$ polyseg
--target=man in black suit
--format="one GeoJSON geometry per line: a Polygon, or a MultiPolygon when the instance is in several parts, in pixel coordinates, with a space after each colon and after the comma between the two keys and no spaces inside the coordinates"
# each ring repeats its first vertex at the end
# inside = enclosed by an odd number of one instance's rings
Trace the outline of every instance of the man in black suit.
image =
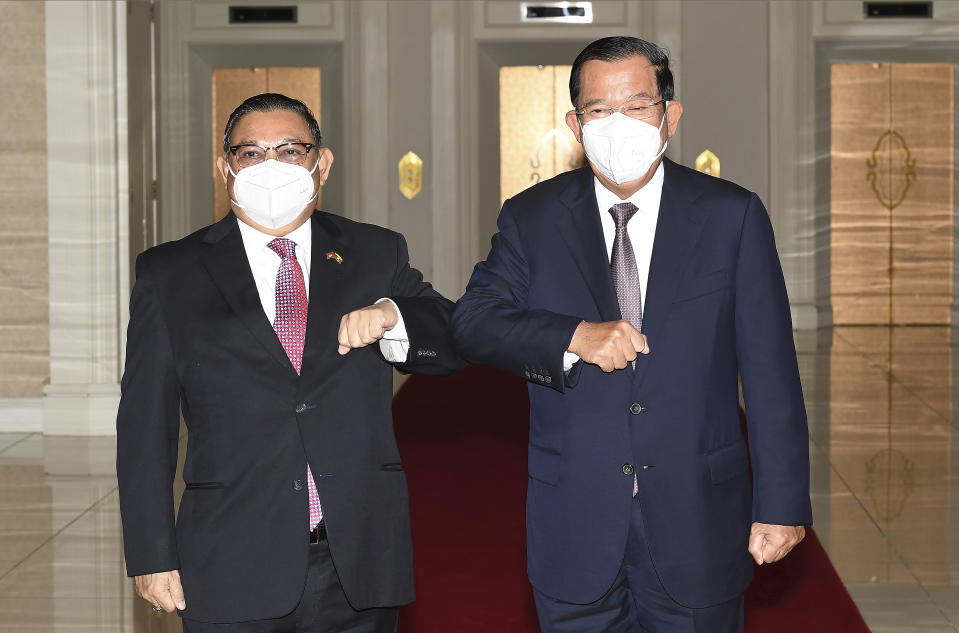
{"type": "Polygon", "coordinates": [[[412,550],[405,478],[391,425],[392,365],[405,372],[450,373],[462,366],[451,346],[449,325],[453,304],[433,290],[409,264],[405,240],[397,233],[315,210],[313,202],[328,176],[334,156],[321,145],[318,124],[306,105],[280,94],[262,94],[244,101],[231,115],[224,134],[224,154],[218,160],[233,209],[224,219],[185,238],[146,251],[138,257],[119,412],[117,466],[127,568],[139,593],[160,614],[178,610],[186,632],[394,631],[398,606],[413,600],[412,550]],[[190,433],[183,473],[186,488],[175,520],[173,491],[181,410],[190,433]]]}

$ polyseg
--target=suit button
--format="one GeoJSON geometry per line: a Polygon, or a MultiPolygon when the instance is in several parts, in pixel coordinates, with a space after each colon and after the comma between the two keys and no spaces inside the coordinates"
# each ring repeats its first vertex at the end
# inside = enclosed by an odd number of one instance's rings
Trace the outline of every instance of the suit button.
{"type": "Polygon", "coordinates": [[[634,473],[634,468],[632,464],[627,463],[622,466],[622,472],[626,475],[633,475],[634,473]]]}
{"type": "Polygon", "coordinates": [[[306,404],[302,403],[301,403],[296,406],[295,411],[295,412],[299,414],[304,412],[307,408],[306,404]]]}
{"type": "Polygon", "coordinates": [[[292,487],[295,491],[299,491],[303,489],[303,484],[302,480],[296,479],[292,481],[292,487]]]}
{"type": "Polygon", "coordinates": [[[634,402],[630,405],[629,409],[630,413],[634,415],[638,415],[645,411],[647,407],[645,407],[639,403],[634,402]]]}

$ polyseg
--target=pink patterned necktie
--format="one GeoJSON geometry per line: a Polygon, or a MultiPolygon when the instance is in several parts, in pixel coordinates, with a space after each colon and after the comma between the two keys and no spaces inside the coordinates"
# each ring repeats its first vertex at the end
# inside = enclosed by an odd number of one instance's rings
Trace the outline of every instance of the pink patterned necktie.
{"type": "MultiPolygon", "coordinates": [[[[276,238],[267,245],[282,259],[276,280],[276,315],[273,326],[284,349],[298,374],[301,370],[308,311],[308,302],[302,269],[295,255],[296,243],[285,238],[276,238]]],[[[309,505],[309,529],[312,530],[322,519],[323,515],[318,494],[309,464],[307,468],[307,478],[309,505]]]]}

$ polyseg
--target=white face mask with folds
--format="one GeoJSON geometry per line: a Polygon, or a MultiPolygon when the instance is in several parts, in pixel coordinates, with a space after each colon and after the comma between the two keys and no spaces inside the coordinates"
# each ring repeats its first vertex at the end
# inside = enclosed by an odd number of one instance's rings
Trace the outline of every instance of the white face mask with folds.
{"type": "Polygon", "coordinates": [[[228,163],[229,171],[234,177],[233,193],[235,197],[233,203],[244,211],[253,221],[262,226],[273,229],[285,226],[295,220],[309,203],[315,200],[319,190],[314,187],[313,175],[319,164],[318,160],[311,171],[300,165],[284,163],[271,158],[261,163],[242,169],[237,174],[228,163]]]}
{"type": "Polygon", "coordinates": [[[610,116],[588,122],[581,126],[584,149],[591,164],[602,174],[611,181],[620,185],[643,177],[652,165],[666,150],[669,141],[663,142],[660,150],[661,132],[665,120],[669,102],[665,102],[664,115],[658,128],[643,121],[632,118],[620,112],[615,112],[610,116]]]}

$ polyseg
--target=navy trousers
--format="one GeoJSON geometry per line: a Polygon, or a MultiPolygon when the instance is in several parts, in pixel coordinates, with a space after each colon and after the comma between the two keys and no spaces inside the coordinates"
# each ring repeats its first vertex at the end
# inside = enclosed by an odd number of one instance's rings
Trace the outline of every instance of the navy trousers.
{"type": "Polygon", "coordinates": [[[659,581],[648,552],[640,501],[634,499],[625,559],[612,586],[606,594],[595,602],[582,605],[563,602],[545,595],[534,588],[534,595],[542,633],[742,633],[744,625],[743,616],[743,596],[718,605],[702,609],[692,609],[681,606],[670,598],[659,581]]]}

